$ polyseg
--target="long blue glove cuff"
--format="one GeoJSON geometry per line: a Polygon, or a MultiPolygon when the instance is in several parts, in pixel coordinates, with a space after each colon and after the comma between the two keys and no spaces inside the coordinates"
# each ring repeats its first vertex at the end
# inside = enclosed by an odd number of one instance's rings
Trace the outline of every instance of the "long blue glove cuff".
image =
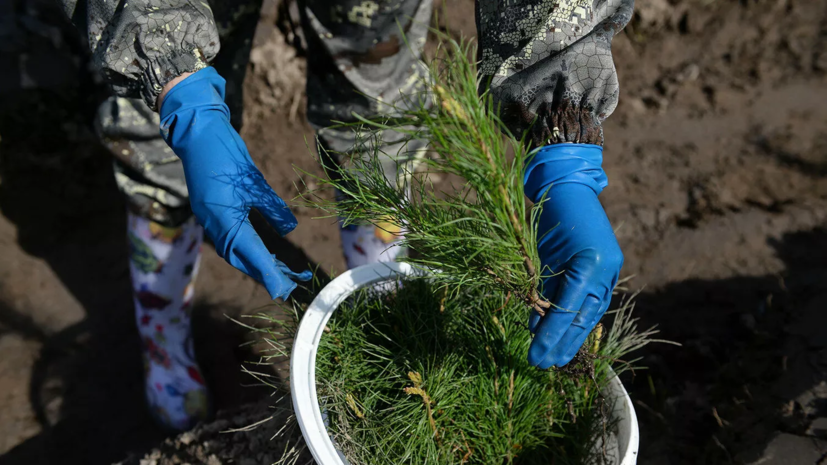
{"type": "MultiPolygon", "coordinates": [[[[232,206],[234,198],[249,206],[254,206],[267,216],[278,216],[280,221],[270,221],[271,225],[283,236],[293,230],[297,224],[296,219],[284,203],[270,188],[250,157],[246,145],[230,123],[230,111],[224,100],[226,82],[211,66],[195,73],[173,87],[164,98],[161,110],[161,133],[167,143],[184,163],[187,176],[196,172],[224,182],[203,184],[201,189],[190,193],[190,197],[200,197],[204,189],[228,189],[225,206],[232,206]]],[[[215,197],[217,193],[212,191],[211,196],[215,197]]]]}
{"type": "Polygon", "coordinates": [[[540,292],[555,306],[542,318],[534,311],[529,319],[529,328],[535,335],[528,353],[528,362],[543,369],[553,366],[563,366],[572,359],[610,303],[612,290],[616,284],[623,258],[610,223],[597,196],[609,183],[602,167],[602,148],[596,145],[574,144],[558,144],[541,148],[532,153],[526,164],[524,182],[526,196],[536,203],[544,201],[537,223],[538,238],[537,245],[544,278],[540,292]]]}
{"type": "Polygon", "coordinates": [[[248,219],[249,210],[254,207],[280,235],[284,236],[296,227],[296,218],[282,199],[274,192],[251,158],[244,142],[230,123],[230,112],[224,101],[225,80],[212,68],[204,68],[174,86],[164,98],[161,108],[161,132],[165,140],[182,161],[193,212],[214,244],[218,254],[234,267],[263,283],[273,298],[286,298],[296,285],[292,280],[307,280],[311,278],[310,272],[294,273],[268,251],[248,219]]]}
{"type": "Polygon", "coordinates": [[[229,119],[229,110],[224,101],[226,81],[211,67],[207,67],[193,74],[174,86],[165,96],[159,113],[162,121],[172,114],[192,108],[208,106],[212,106],[217,110],[224,112],[229,119]]]}
{"type": "Polygon", "coordinates": [[[558,185],[568,183],[577,183],[590,187],[598,196],[608,184],[608,179],[601,166],[603,159],[601,146],[589,144],[576,144],[565,143],[541,147],[533,151],[526,163],[524,177],[525,195],[535,203],[540,201],[551,184],[558,185]]]}

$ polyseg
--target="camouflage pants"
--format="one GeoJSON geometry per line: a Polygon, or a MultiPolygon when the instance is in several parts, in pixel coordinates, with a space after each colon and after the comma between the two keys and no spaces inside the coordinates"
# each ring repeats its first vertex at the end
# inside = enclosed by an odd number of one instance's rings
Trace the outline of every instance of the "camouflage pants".
{"type": "MultiPolygon", "coordinates": [[[[402,0],[393,3],[367,0],[300,0],[299,4],[308,50],[307,82],[308,120],[316,130],[322,147],[338,153],[355,152],[355,142],[351,131],[328,129],[332,121],[351,121],[353,112],[366,116],[389,112],[383,102],[399,105],[403,103],[401,95],[416,92],[425,69],[420,60],[432,8],[432,0],[402,0]],[[400,25],[408,42],[403,41],[400,25]]],[[[140,99],[111,97],[100,106],[95,126],[103,143],[113,154],[116,180],[133,212],[161,224],[175,227],[190,218],[187,189],[180,161],[159,135],[159,116],[140,99]]],[[[221,49],[212,64],[227,81],[226,100],[231,112],[233,125],[239,130],[242,122],[241,90],[262,0],[246,0],[238,2],[210,2],[221,41],[221,49]]],[[[424,141],[403,142],[398,134],[384,134],[382,152],[387,155],[383,161],[386,177],[398,176],[399,160],[418,156],[425,148],[424,141]]]]}

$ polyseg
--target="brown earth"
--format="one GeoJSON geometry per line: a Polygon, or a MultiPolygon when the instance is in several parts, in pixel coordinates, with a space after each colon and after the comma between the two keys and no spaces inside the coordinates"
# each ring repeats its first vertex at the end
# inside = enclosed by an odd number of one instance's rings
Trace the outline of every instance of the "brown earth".
{"type": "MultiPolygon", "coordinates": [[[[605,165],[611,184],[601,197],[615,226],[626,257],[625,275],[636,275],[632,287],[647,285],[637,302],[644,324],[659,324],[664,338],[683,343],[683,347],[652,345],[641,354],[648,369],[625,381],[637,405],[642,433],[640,463],[823,463],[827,457],[827,80],[827,1],[638,0],[636,18],[613,44],[623,94],[618,109],[606,123],[605,165]]],[[[264,387],[241,387],[253,382],[242,374],[239,365],[253,355],[240,345],[249,335],[223,316],[250,313],[269,302],[263,290],[206,250],[195,324],[197,350],[222,412],[217,421],[165,442],[143,408],[138,345],[133,322],[124,236],[124,206],[115,188],[106,153],[97,144],[88,124],[103,90],[88,71],[73,32],[45,9],[11,2],[0,21],[0,393],[0,464],[134,462],[146,454],[146,463],[270,463],[278,447],[268,440],[279,423],[274,420],[249,433],[220,433],[270,416],[264,387]]],[[[309,171],[318,169],[304,142],[313,135],[304,120],[303,61],[277,24],[276,1],[265,2],[245,87],[245,139],[268,179],[279,193],[297,192],[292,164],[309,171]]],[[[291,265],[318,264],[326,274],[344,269],[335,225],[329,220],[312,219],[315,213],[298,207],[299,228],[286,239],[269,238],[271,248],[291,265]]],[[[474,35],[472,0],[447,3],[439,24],[453,34],[474,35]]]]}

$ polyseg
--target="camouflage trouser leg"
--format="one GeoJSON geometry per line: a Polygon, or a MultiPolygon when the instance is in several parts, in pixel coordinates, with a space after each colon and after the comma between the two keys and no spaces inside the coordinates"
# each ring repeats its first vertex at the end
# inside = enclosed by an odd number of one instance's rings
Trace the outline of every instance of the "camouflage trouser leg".
{"type": "MultiPolygon", "coordinates": [[[[115,156],[114,165],[117,184],[127,198],[130,210],[139,215],[168,226],[178,226],[192,216],[181,162],[160,136],[158,114],[147,107],[143,100],[111,97],[100,106],[96,120],[96,128],[102,142],[115,156]]],[[[242,121],[242,88],[253,37],[260,12],[261,0],[210,1],[221,40],[221,49],[212,64],[226,80],[226,101],[231,111],[233,126],[240,129],[242,121]]]]}
{"type": "MultiPolygon", "coordinates": [[[[316,128],[321,148],[334,153],[332,157],[321,157],[325,163],[336,163],[343,154],[353,155],[370,148],[358,143],[353,130],[328,128],[335,122],[355,122],[354,113],[367,117],[383,114],[394,115],[395,108],[403,108],[410,104],[419,105],[417,98],[423,98],[423,79],[428,73],[420,59],[427,35],[433,0],[299,0],[303,28],[308,45],[307,110],[309,122],[316,128]]],[[[427,143],[423,140],[405,141],[401,134],[388,131],[382,135],[378,149],[386,178],[398,181],[411,168],[408,163],[423,155],[427,143]]]]}

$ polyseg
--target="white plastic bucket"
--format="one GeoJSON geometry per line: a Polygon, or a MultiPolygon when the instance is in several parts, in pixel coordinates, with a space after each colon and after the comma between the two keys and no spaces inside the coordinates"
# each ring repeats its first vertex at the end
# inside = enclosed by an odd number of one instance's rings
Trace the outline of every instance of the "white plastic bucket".
{"type": "MultiPolygon", "coordinates": [[[[307,445],[317,463],[321,465],[346,465],[346,462],[336,449],[326,430],[326,425],[320,409],[316,390],[315,367],[317,350],[328,320],[341,303],[356,290],[400,277],[420,275],[419,271],[407,264],[396,262],[366,265],[345,272],[326,285],[308,308],[302,318],[293,344],[290,367],[290,387],[295,413],[307,445]]],[[[636,465],[639,442],[638,424],[633,404],[621,382],[616,376],[610,380],[606,393],[608,398],[615,399],[613,416],[617,421],[618,465],[636,465]]]]}

